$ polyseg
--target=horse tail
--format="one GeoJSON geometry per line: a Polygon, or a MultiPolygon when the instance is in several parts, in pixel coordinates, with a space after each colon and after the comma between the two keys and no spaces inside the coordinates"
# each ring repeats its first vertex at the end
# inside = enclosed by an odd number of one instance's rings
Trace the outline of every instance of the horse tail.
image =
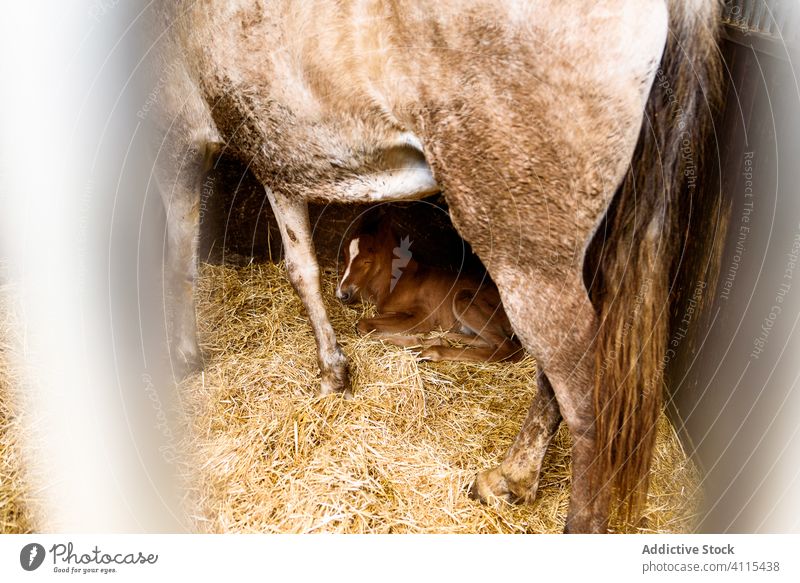
{"type": "Polygon", "coordinates": [[[646,105],[644,120],[630,168],[592,244],[594,248],[603,248],[593,255],[597,276],[591,288],[600,323],[596,347],[594,399],[598,458],[593,467],[591,479],[615,489],[621,519],[630,523],[640,517],[646,497],[649,470],[655,441],[657,419],[661,412],[663,376],[669,331],[671,285],[688,225],[688,212],[683,212],[693,197],[714,196],[713,192],[694,191],[698,168],[711,119],[719,104],[721,71],[716,40],[720,19],[718,2],[705,0],[669,0],[669,29],[665,51],[646,105]]]}

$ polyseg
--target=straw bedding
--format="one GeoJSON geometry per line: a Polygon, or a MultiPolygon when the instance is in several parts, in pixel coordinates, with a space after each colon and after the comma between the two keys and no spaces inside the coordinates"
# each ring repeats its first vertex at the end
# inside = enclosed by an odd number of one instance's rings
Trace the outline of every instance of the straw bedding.
{"type": "MultiPolygon", "coordinates": [[[[535,390],[535,362],[531,357],[514,364],[423,363],[416,360],[414,352],[356,335],[354,325],[370,307],[345,307],[334,299],[335,274],[327,270],[322,278],[330,316],[352,366],[353,400],[314,397],[318,380],[314,344],[309,324],[280,264],[256,264],[242,268],[203,264],[197,297],[201,339],[206,358],[206,372],[186,379],[180,390],[187,421],[186,454],[187,511],[193,527],[200,532],[345,533],[504,533],[561,532],[566,516],[570,484],[569,434],[561,427],[545,460],[538,497],[532,505],[487,507],[469,499],[466,492],[477,470],[497,465],[518,431],[535,390]]],[[[644,532],[684,532],[692,530],[699,502],[699,477],[666,418],[661,417],[644,532]]]]}
{"type": "MultiPolygon", "coordinates": [[[[186,511],[191,526],[199,532],[504,533],[562,531],[569,497],[569,435],[561,428],[545,460],[539,494],[534,505],[489,507],[470,500],[465,493],[476,471],[498,463],[519,428],[534,390],[535,362],[529,358],[514,364],[418,363],[413,352],[355,335],[354,325],[369,307],[345,307],[333,299],[334,273],[324,274],[325,294],[332,319],[351,362],[355,395],[349,402],[337,397],[316,398],[317,374],[314,345],[307,321],[280,265],[262,264],[239,268],[204,264],[197,294],[201,337],[207,360],[206,372],[187,379],[180,388],[187,429],[185,444],[186,511]]],[[[11,310],[0,307],[0,533],[37,531],[36,505],[26,484],[20,456],[22,430],[14,410],[15,373],[7,357],[16,328],[11,310]]],[[[661,420],[644,531],[690,532],[699,503],[698,472],[685,455],[666,417],[661,420]]]]}
{"type": "Polygon", "coordinates": [[[28,533],[36,530],[31,489],[27,485],[22,462],[22,441],[24,433],[20,422],[18,398],[15,392],[20,387],[18,371],[12,364],[10,356],[15,335],[20,333],[15,314],[9,305],[9,286],[0,284],[0,533],[28,533]]]}

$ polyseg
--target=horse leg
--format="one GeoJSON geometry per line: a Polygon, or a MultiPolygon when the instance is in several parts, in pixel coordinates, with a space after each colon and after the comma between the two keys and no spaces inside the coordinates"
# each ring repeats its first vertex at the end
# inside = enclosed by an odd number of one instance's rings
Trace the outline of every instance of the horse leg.
{"type": "MultiPolygon", "coordinates": [[[[446,347],[443,343],[444,339],[462,342],[470,346],[475,345],[485,349],[486,344],[479,338],[458,334],[447,334],[432,338],[425,338],[418,334],[405,334],[390,332],[373,332],[373,338],[379,339],[387,343],[398,346],[408,348],[422,348],[421,358],[427,360],[449,360],[443,357],[439,359],[427,356],[427,352],[431,347],[442,348],[446,347]]],[[[463,348],[456,349],[463,352],[463,348]]]]}
{"type": "Polygon", "coordinates": [[[194,292],[197,274],[197,230],[199,221],[198,206],[195,200],[194,204],[173,204],[167,211],[167,228],[168,234],[167,257],[168,271],[166,284],[171,298],[172,315],[171,319],[171,346],[182,374],[202,369],[202,357],[198,346],[196,317],[194,301],[194,292]]]}
{"type": "Polygon", "coordinates": [[[300,298],[308,314],[316,340],[318,361],[321,374],[321,396],[344,391],[345,396],[350,396],[349,377],[347,360],[338,343],[323,302],[320,281],[320,272],[313,245],[307,205],[304,200],[293,198],[266,188],[266,192],[278,224],[283,244],[288,276],[293,287],[300,298]]]}
{"type": "MultiPolygon", "coordinates": [[[[490,342],[481,337],[449,332],[434,338],[421,338],[417,335],[404,335],[397,333],[383,331],[374,336],[389,343],[405,347],[423,347],[419,359],[433,361],[494,362],[514,358],[522,353],[521,347],[508,341],[490,342]],[[444,340],[458,342],[464,345],[460,347],[449,346],[444,344],[444,340]]],[[[403,331],[408,328],[407,324],[403,324],[403,331]]]]}
{"type": "Polygon", "coordinates": [[[435,338],[438,342],[430,345],[442,345],[444,340],[461,343],[467,346],[474,347],[487,347],[488,343],[481,337],[457,332],[446,332],[435,338]]]}
{"type": "Polygon", "coordinates": [[[374,336],[375,338],[396,346],[407,348],[417,348],[424,347],[427,341],[415,335],[391,334],[387,333],[385,334],[378,334],[374,336]]]}
{"type": "Polygon", "coordinates": [[[611,487],[607,484],[598,482],[594,477],[594,465],[601,454],[597,449],[595,431],[594,385],[595,381],[595,340],[598,330],[598,318],[582,283],[576,283],[570,292],[569,286],[564,286],[562,296],[563,308],[558,316],[549,322],[549,337],[546,341],[557,349],[549,355],[545,365],[562,415],[569,429],[572,440],[572,479],[570,503],[565,532],[584,533],[607,532],[611,487]],[[559,329],[569,331],[565,334],[551,333],[559,329]]]}
{"type": "Polygon", "coordinates": [[[169,162],[160,164],[156,179],[166,213],[166,264],[164,285],[166,289],[169,336],[169,350],[172,362],[176,365],[178,378],[203,367],[202,356],[198,346],[194,294],[197,275],[200,195],[203,180],[210,167],[217,144],[210,143],[202,148],[175,144],[176,152],[170,152],[169,162]],[[179,164],[172,159],[180,160],[179,164]]]}
{"type": "MultiPolygon", "coordinates": [[[[593,483],[593,466],[599,454],[596,445],[592,388],[592,380],[590,376],[583,374],[576,375],[574,371],[566,371],[563,366],[553,376],[556,397],[572,437],[572,485],[569,510],[564,532],[577,533],[603,533],[607,531],[610,496],[610,488],[608,484],[593,483]]],[[[593,366],[580,367],[593,371],[593,366]]],[[[585,359],[592,359],[593,355],[587,354],[585,359]]]]}
{"type": "MultiPolygon", "coordinates": [[[[597,317],[579,275],[575,274],[572,286],[559,281],[559,285],[534,284],[541,289],[558,290],[557,295],[545,292],[543,297],[557,297],[560,305],[559,311],[551,311],[547,305],[539,306],[525,300],[531,296],[531,290],[524,286],[506,289],[506,308],[510,319],[526,347],[536,356],[550,383],[561,415],[568,426],[572,439],[572,486],[569,510],[565,532],[606,532],[611,488],[593,481],[593,465],[599,453],[596,448],[593,393],[595,362],[594,338],[597,332],[597,317]]],[[[521,435],[522,447],[514,446],[504,462],[515,466],[517,459],[525,459],[524,447],[530,447],[538,455],[542,438],[528,446],[525,435],[521,435]]],[[[542,431],[541,435],[548,436],[548,431],[542,431]]]]}
{"type": "Polygon", "coordinates": [[[478,336],[454,332],[447,332],[433,339],[427,346],[449,346],[444,341],[453,342],[457,342],[467,348],[486,348],[494,345],[479,336],[478,336]]]}
{"type": "Polygon", "coordinates": [[[539,370],[537,374],[538,389],[521,429],[500,465],[492,469],[479,473],[470,491],[470,497],[486,502],[497,498],[513,503],[533,501],[537,492],[542,463],[547,449],[561,421],[561,416],[551,383],[544,372],[539,370]]]}

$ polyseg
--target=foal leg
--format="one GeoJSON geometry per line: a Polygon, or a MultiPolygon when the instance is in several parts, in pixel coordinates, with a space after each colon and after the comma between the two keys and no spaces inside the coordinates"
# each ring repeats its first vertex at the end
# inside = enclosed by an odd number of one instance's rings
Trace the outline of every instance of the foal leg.
{"type": "Polygon", "coordinates": [[[359,321],[356,329],[363,334],[372,334],[372,337],[397,346],[408,348],[426,347],[439,341],[435,339],[425,339],[420,336],[425,330],[417,331],[424,322],[424,318],[410,314],[388,314],[374,318],[366,318],[359,321]]]}
{"type": "Polygon", "coordinates": [[[467,347],[433,346],[423,351],[421,356],[426,359],[434,361],[447,360],[480,362],[494,362],[506,360],[517,361],[523,357],[524,353],[521,345],[506,336],[498,322],[497,310],[486,309],[482,304],[473,301],[473,296],[457,294],[453,301],[453,311],[460,325],[470,330],[474,330],[477,336],[463,336],[455,339],[463,342],[467,347]]]}
{"type": "Polygon", "coordinates": [[[408,313],[390,313],[372,318],[364,318],[359,321],[356,326],[357,330],[362,334],[374,333],[374,337],[383,338],[393,336],[422,334],[430,331],[430,327],[427,316],[418,314],[408,313]]]}
{"type": "Polygon", "coordinates": [[[470,491],[470,498],[488,501],[498,498],[513,503],[533,501],[536,495],[543,458],[561,420],[561,416],[552,385],[543,371],[539,370],[537,374],[538,389],[521,429],[500,465],[492,469],[479,473],[470,491]]]}
{"type": "Polygon", "coordinates": [[[461,343],[467,346],[474,347],[487,347],[488,343],[481,337],[457,332],[446,332],[436,337],[437,342],[436,345],[443,345],[442,341],[446,340],[448,341],[461,343]]]}
{"type": "Polygon", "coordinates": [[[349,377],[347,360],[338,343],[323,303],[320,281],[320,273],[313,245],[307,205],[304,200],[292,198],[266,187],[266,192],[278,224],[283,244],[288,275],[309,316],[316,342],[319,367],[321,372],[321,396],[344,391],[345,396],[350,396],[349,377]]]}
{"type": "Polygon", "coordinates": [[[409,329],[413,329],[413,325],[409,325],[412,316],[404,315],[391,315],[377,318],[360,320],[357,326],[360,333],[373,335],[371,336],[393,345],[409,348],[423,348],[421,355],[422,359],[439,360],[429,356],[428,350],[432,347],[437,348],[444,348],[443,339],[454,340],[467,344],[474,343],[482,348],[487,345],[480,338],[453,333],[447,333],[439,337],[431,338],[422,338],[422,332],[408,334],[409,329]]]}
{"type": "Polygon", "coordinates": [[[471,343],[464,347],[433,345],[424,349],[420,355],[422,359],[436,362],[441,361],[488,362],[497,362],[505,360],[517,361],[522,357],[522,349],[509,340],[501,341],[497,344],[488,344],[484,339],[473,339],[471,343]],[[476,343],[479,347],[473,347],[476,343]]]}

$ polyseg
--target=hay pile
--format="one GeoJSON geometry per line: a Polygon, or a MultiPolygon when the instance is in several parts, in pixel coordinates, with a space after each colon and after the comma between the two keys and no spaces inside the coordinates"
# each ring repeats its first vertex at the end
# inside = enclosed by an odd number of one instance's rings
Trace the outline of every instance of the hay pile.
{"type": "Polygon", "coordinates": [[[23,469],[21,446],[23,435],[18,408],[20,399],[16,398],[14,391],[19,390],[19,376],[11,361],[12,343],[20,331],[14,314],[9,305],[9,287],[0,283],[0,534],[21,534],[35,531],[30,488],[26,484],[23,469]]]}
{"type": "MultiPolygon", "coordinates": [[[[313,397],[318,380],[313,339],[309,325],[280,265],[260,264],[243,268],[203,265],[197,297],[201,339],[206,356],[206,371],[184,381],[181,394],[187,414],[187,508],[194,527],[201,532],[496,533],[561,532],[565,520],[569,494],[569,436],[562,426],[546,456],[538,497],[533,505],[489,508],[467,498],[466,492],[476,473],[499,462],[520,427],[534,391],[535,363],[530,357],[517,364],[418,363],[412,352],[355,335],[354,325],[366,308],[344,307],[334,299],[335,273],[324,273],[324,286],[329,312],[345,352],[351,358],[354,400],[313,397]]],[[[661,419],[645,531],[691,532],[698,503],[698,473],[686,457],[666,417],[661,419]]]]}

